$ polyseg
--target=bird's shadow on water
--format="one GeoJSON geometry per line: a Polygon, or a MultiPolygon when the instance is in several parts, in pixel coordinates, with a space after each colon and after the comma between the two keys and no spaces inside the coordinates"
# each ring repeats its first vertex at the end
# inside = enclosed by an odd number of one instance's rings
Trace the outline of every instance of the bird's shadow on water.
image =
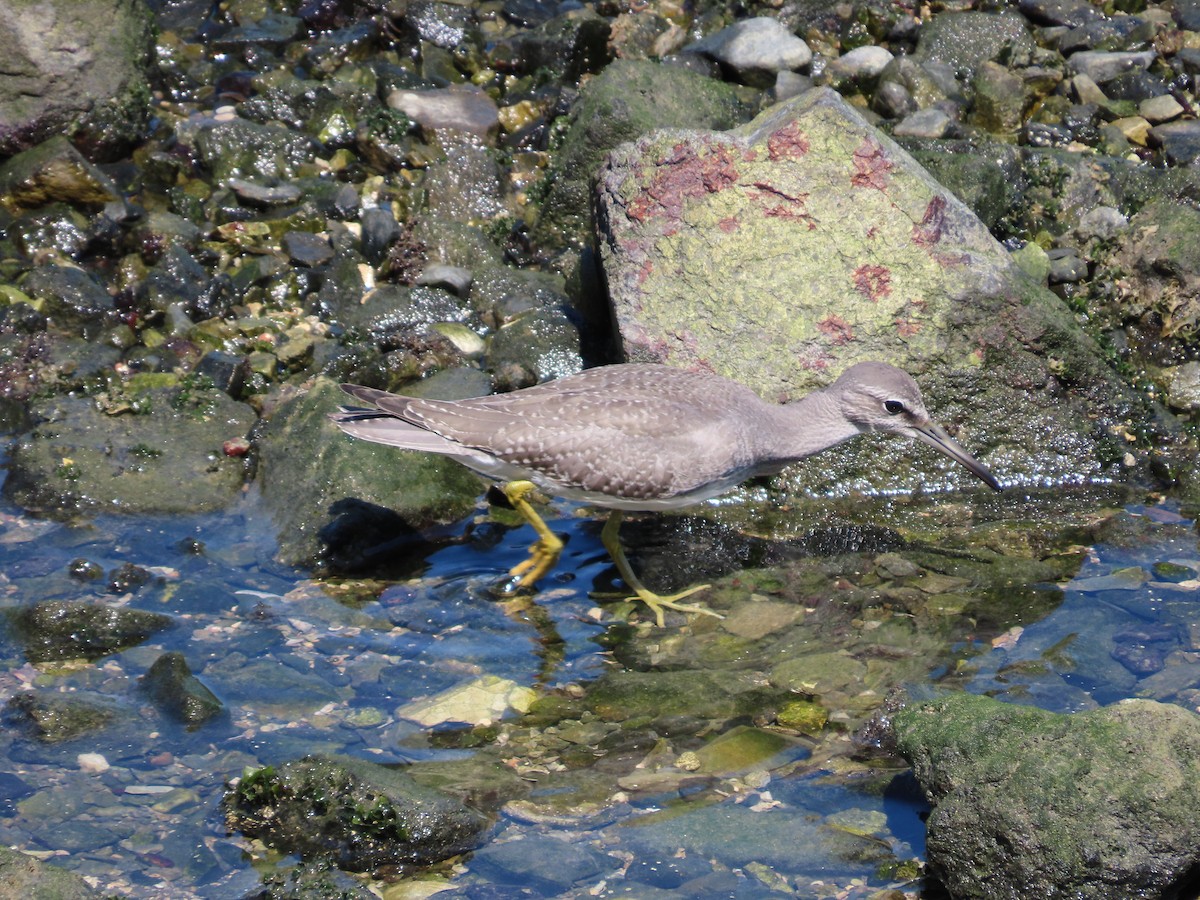
{"type": "Polygon", "coordinates": [[[417,575],[425,568],[427,559],[444,541],[455,541],[455,537],[416,529],[400,514],[391,509],[355,498],[342,498],[329,506],[330,521],[318,532],[321,567],[333,574],[358,575],[369,574],[378,578],[395,579],[417,575]]]}

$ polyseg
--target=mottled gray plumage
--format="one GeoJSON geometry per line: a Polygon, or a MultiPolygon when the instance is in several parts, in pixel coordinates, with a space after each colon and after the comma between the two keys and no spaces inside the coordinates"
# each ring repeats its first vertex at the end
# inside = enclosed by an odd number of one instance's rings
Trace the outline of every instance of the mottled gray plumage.
{"type": "Polygon", "coordinates": [[[993,475],[930,420],[915,381],[904,372],[883,363],[858,363],[830,385],[790,404],[770,404],[745,387],[718,375],[650,364],[627,364],[602,367],[512,393],[455,401],[417,399],[347,384],[342,389],[372,409],[345,408],[331,417],[346,433],[374,442],[447,455],[489,477],[504,481],[529,480],[548,493],[615,509],[638,510],[679,508],[719,495],[753,475],[776,473],[788,464],[866,431],[886,431],[922,440],[962,464],[997,491],[1000,487],[993,475]]]}

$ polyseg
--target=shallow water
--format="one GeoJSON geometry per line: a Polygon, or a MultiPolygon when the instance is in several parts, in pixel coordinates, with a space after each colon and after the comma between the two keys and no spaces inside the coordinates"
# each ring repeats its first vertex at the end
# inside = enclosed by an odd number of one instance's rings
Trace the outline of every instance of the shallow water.
{"type": "MultiPolygon", "coordinates": [[[[0,741],[0,841],[86,875],[96,886],[136,897],[241,897],[257,890],[264,872],[285,870],[294,863],[226,831],[219,806],[226,783],[246,769],[319,752],[347,753],[380,762],[460,765],[478,753],[403,715],[405,705],[490,675],[542,691],[585,685],[619,666],[602,638],[625,604],[597,604],[586,591],[611,584],[613,569],[598,541],[600,522],[562,504],[550,525],[568,540],[563,558],[529,609],[496,602],[492,588],[524,553],[530,532],[467,520],[451,531],[460,538],[429,555],[421,576],[396,584],[320,583],[272,562],[273,535],[251,492],[239,508],[221,516],[161,519],[102,517],[72,525],[36,520],[11,508],[0,509],[0,562],[7,608],[52,598],[92,600],[169,613],[178,624],[139,646],[91,663],[30,665],[9,635],[0,642],[0,701],[30,688],[99,694],[123,709],[115,724],[79,740],[44,745],[7,723],[0,741]],[[191,732],[163,717],[139,690],[137,680],[163,651],[182,651],[193,671],[223,702],[228,714],[191,732]],[[109,571],[127,562],[152,570],[156,581],[129,594],[107,592],[106,581],[82,582],[68,575],[72,561],[83,558],[109,571]]],[[[387,887],[387,897],[422,896],[437,885],[471,897],[479,885],[521,896],[866,896],[888,885],[919,891],[906,862],[923,856],[923,800],[903,769],[878,762],[847,769],[849,737],[833,728],[822,741],[789,737],[780,751],[722,779],[607,790],[602,777],[554,815],[550,786],[502,809],[483,849],[423,877],[387,887]]],[[[1052,613],[950,647],[959,664],[930,671],[927,683],[954,685],[1067,712],[1142,694],[1195,707],[1200,683],[1200,617],[1195,615],[1200,561],[1193,524],[1170,505],[1130,507],[1123,515],[1135,524],[1122,546],[1096,546],[1052,613]]],[[[654,747],[632,746],[628,753],[653,758],[654,747]]],[[[669,627],[661,641],[687,640],[669,627]]]]}

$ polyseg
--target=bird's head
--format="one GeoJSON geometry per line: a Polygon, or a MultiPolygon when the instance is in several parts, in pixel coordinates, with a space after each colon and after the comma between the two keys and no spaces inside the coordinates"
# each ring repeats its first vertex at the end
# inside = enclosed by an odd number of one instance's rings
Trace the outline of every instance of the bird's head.
{"type": "Polygon", "coordinates": [[[926,443],[962,465],[995,490],[1001,490],[1000,484],[991,472],[948,435],[945,430],[933,422],[926,409],[919,387],[913,378],[901,370],[887,364],[875,362],[862,362],[847,369],[827,390],[835,396],[842,415],[860,431],[881,431],[897,434],[926,443]]]}

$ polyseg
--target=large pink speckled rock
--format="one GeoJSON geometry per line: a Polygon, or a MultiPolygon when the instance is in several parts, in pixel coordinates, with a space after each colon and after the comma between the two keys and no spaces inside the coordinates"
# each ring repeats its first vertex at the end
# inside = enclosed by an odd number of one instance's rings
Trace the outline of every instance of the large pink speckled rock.
{"type": "MultiPolygon", "coordinates": [[[[852,363],[875,358],[906,368],[919,378],[938,417],[961,429],[960,437],[1011,483],[1052,484],[1118,477],[1137,460],[1115,436],[1128,421],[1149,418],[1060,300],[1022,274],[976,216],[907,154],[831,91],[818,89],[767,110],[748,125],[729,132],[657,131],[614,151],[599,174],[597,203],[600,250],[626,358],[711,369],[749,385],[768,398],[786,401],[823,385],[852,363]]],[[[822,491],[966,485],[967,481],[923,455],[924,451],[888,441],[883,462],[865,472],[850,449],[826,456],[802,489],[822,491]],[[910,454],[922,464],[906,467],[910,454]]]]}

